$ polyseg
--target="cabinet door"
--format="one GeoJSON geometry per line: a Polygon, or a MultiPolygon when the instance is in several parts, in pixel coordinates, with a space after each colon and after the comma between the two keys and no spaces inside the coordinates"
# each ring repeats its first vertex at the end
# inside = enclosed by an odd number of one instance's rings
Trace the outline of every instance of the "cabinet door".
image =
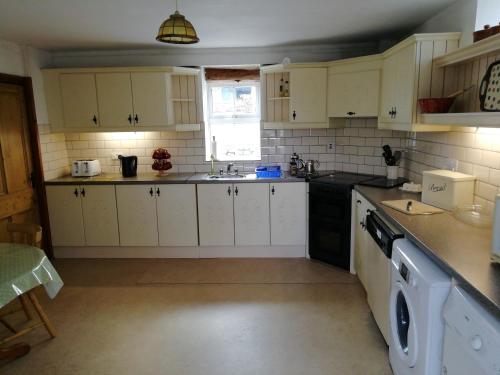
{"type": "Polygon", "coordinates": [[[377,117],[379,106],[379,86],[380,70],[372,70],[370,71],[363,71],[348,73],[340,73],[328,75],[328,117],[377,117]]]}
{"type": "Polygon", "coordinates": [[[306,245],[306,187],[305,183],[277,183],[275,184],[270,184],[270,206],[271,228],[271,245],[306,245]]]}
{"type": "Polygon", "coordinates": [[[80,187],[85,236],[87,246],[118,246],[119,242],[118,221],[116,204],[115,187],[110,185],[102,185],[100,186],[90,185],[80,187]]]}
{"type": "Polygon", "coordinates": [[[100,125],[103,127],[109,127],[122,128],[133,127],[133,115],[132,92],[130,73],[97,73],[96,78],[98,100],[100,119],[100,125]]]}
{"type": "Polygon", "coordinates": [[[414,94],[416,58],[416,45],[412,44],[398,52],[385,59],[383,63],[382,79],[381,100],[380,113],[379,117],[381,122],[403,123],[407,123],[410,129],[412,121],[412,113],[414,104],[414,94]],[[395,114],[391,116],[391,110],[395,110],[395,114]]]}
{"type": "Polygon", "coordinates": [[[196,186],[193,184],[174,184],[170,185],[156,185],[157,203],[159,242],[159,246],[198,246],[198,240],[197,212],[196,197],[196,186]]]}
{"type": "Polygon", "coordinates": [[[85,246],[85,240],[83,220],[79,186],[77,185],[69,185],[65,186],[47,186],[46,191],[52,240],[53,246],[85,246]]]}
{"type": "Polygon", "coordinates": [[[262,183],[248,183],[244,184],[234,185],[234,214],[235,236],[235,244],[238,246],[255,246],[259,245],[266,246],[270,245],[270,224],[269,201],[269,185],[262,183]]]}
{"type": "Polygon", "coordinates": [[[327,80],[327,68],[302,68],[300,69],[292,69],[290,72],[290,114],[289,118],[291,123],[314,123],[327,121],[326,110],[327,80]]]}
{"type": "Polygon", "coordinates": [[[234,228],[233,205],[233,186],[230,184],[197,184],[198,198],[199,229],[200,243],[201,246],[234,246],[234,228]]]}
{"type": "Polygon", "coordinates": [[[59,78],[60,82],[62,100],[64,123],[64,127],[75,128],[95,127],[99,122],[96,85],[95,78],[95,74],[90,73],[84,74],[70,73],[72,74],[61,74],[59,78]]]}
{"type": "Polygon", "coordinates": [[[168,126],[167,105],[168,101],[167,86],[167,74],[160,72],[141,72],[139,73],[131,73],[133,99],[134,117],[135,126],[144,127],[168,126]]]}
{"type": "Polygon", "coordinates": [[[116,194],[120,239],[121,246],[158,246],[157,214],[156,209],[156,198],[153,185],[130,185],[126,186],[116,186],[116,194]]]}

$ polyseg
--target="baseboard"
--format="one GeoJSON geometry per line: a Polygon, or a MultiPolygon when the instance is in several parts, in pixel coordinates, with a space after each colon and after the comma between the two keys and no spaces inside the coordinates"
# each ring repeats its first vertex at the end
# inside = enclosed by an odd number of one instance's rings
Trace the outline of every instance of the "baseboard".
{"type": "Polygon", "coordinates": [[[201,247],[54,247],[54,254],[56,258],[220,258],[302,258],[306,256],[306,251],[305,246],[246,246],[224,247],[208,247],[205,246],[201,247]]]}

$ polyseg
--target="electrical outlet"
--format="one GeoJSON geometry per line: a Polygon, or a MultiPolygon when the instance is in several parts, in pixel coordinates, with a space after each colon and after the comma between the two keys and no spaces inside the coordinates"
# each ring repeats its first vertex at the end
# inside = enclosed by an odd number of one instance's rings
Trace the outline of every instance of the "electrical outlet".
{"type": "Polygon", "coordinates": [[[112,153],[111,154],[111,159],[113,160],[117,160],[119,159],[118,156],[123,154],[123,152],[114,152],[112,153]]]}
{"type": "Polygon", "coordinates": [[[327,151],[328,153],[332,153],[335,152],[335,145],[333,143],[329,143],[327,146],[327,151]]]}

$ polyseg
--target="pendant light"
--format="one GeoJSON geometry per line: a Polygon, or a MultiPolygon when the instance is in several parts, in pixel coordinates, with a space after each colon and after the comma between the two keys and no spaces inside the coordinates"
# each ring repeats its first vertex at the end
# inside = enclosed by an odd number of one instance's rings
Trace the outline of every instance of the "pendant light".
{"type": "Polygon", "coordinates": [[[178,12],[177,5],[177,0],[176,1],[176,9],[174,14],[170,15],[170,17],[161,24],[156,39],[158,41],[171,44],[193,44],[199,42],[199,39],[193,25],[182,15],[178,12]]]}

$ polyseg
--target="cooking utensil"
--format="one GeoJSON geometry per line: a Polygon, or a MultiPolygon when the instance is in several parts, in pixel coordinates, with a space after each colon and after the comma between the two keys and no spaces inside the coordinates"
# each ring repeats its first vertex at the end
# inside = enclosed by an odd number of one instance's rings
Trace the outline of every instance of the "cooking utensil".
{"type": "Polygon", "coordinates": [[[305,164],[305,169],[307,174],[312,174],[316,172],[316,168],[320,166],[320,162],[317,160],[308,160],[305,164]]]}

